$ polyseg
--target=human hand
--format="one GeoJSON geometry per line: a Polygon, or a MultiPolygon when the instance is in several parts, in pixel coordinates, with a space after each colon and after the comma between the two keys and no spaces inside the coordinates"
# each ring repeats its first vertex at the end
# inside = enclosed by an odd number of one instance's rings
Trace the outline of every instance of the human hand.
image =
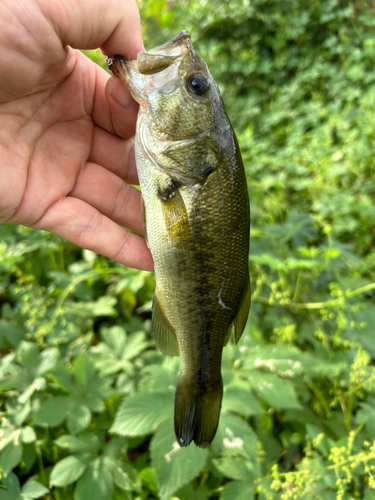
{"type": "Polygon", "coordinates": [[[124,226],[138,233],[143,234],[141,211],[140,193],[129,184],[138,184],[131,136],[135,133],[137,106],[122,83],[109,75],[76,49],[91,49],[99,47],[106,55],[120,54],[133,59],[143,48],[138,9],[134,0],[25,0],[18,2],[2,0],[0,6],[0,224],[13,223],[51,232],[87,249],[97,252],[128,266],[149,270],[153,269],[151,254],[142,238],[125,230],[124,226]]]}

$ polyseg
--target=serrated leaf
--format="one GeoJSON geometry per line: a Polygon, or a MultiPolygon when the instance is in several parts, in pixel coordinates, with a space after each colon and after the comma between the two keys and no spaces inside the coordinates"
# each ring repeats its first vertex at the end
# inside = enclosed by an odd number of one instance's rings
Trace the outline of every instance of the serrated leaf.
{"type": "Polygon", "coordinates": [[[102,459],[98,458],[91,464],[89,466],[84,474],[79,480],[75,489],[74,500],[106,500],[111,499],[113,487],[113,479],[109,468],[106,467],[102,459]]]}
{"type": "Polygon", "coordinates": [[[140,478],[136,470],[132,469],[129,465],[125,463],[120,460],[115,460],[107,456],[102,459],[106,465],[111,472],[114,481],[117,486],[121,489],[125,491],[131,491],[142,492],[142,483],[140,478]]]}
{"type": "Polygon", "coordinates": [[[212,449],[216,452],[220,452],[229,455],[241,455],[255,463],[258,454],[257,437],[255,433],[248,423],[241,418],[235,415],[223,413],[220,418],[218,429],[215,437],[211,445],[212,449]]]}
{"type": "Polygon", "coordinates": [[[217,470],[222,476],[234,479],[246,481],[254,480],[256,476],[257,469],[253,463],[246,459],[241,456],[228,456],[223,458],[213,459],[212,462],[217,470]]]}
{"type": "Polygon", "coordinates": [[[47,488],[38,482],[34,481],[29,481],[24,484],[24,485],[22,489],[22,493],[27,495],[28,496],[33,499],[36,499],[48,493],[49,492],[48,488],[47,488]]]}
{"type": "Polygon", "coordinates": [[[251,393],[251,392],[239,387],[231,387],[227,389],[224,389],[224,394],[223,398],[222,409],[225,410],[235,412],[245,416],[260,415],[265,412],[265,410],[251,393]]]}
{"type": "Polygon", "coordinates": [[[9,442],[2,451],[0,455],[0,467],[4,476],[6,476],[17,466],[20,461],[22,457],[23,447],[18,438],[13,441],[9,442]]]}
{"type": "Polygon", "coordinates": [[[59,352],[57,348],[53,347],[49,348],[43,350],[40,354],[39,359],[37,370],[39,376],[42,375],[53,368],[56,364],[58,360],[59,356],[59,352]]]}
{"type": "Polygon", "coordinates": [[[89,463],[95,458],[92,454],[81,454],[67,457],[58,462],[53,468],[50,477],[50,487],[57,486],[59,487],[64,486],[71,484],[81,477],[87,468],[89,463]]]}
{"type": "Polygon", "coordinates": [[[187,447],[181,448],[177,443],[171,421],[167,421],[160,425],[152,441],[151,448],[152,462],[156,470],[161,500],[167,500],[179,489],[186,484],[194,479],[201,471],[205,464],[208,453],[208,449],[202,449],[192,445],[187,447]]]}
{"type": "Polygon", "coordinates": [[[124,348],[127,340],[127,336],[125,330],[119,326],[113,326],[102,330],[101,335],[105,343],[111,350],[115,356],[119,359],[123,356],[124,348]]]}
{"type": "Polygon", "coordinates": [[[71,434],[77,434],[81,432],[87,428],[91,421],[91,416],[92,418],[91,412],[88,407],[84,404],[76,404],[72,409],[67,421],[67,425],[68,429],[71,434]]]}
{"type": "Polygon", "coordinates": [[[134,332],[129,335],[127,339],[123,356],[126,360],[131,360],[137,356],[142,352],[149,346],[149,342],[146,341],[146,337],[144,332],[134,332]]]}
{"type": "Polygon", "coordinates": [[[286,376],[293,376],[302,373],[304,370],[306,365],[305,354],[298,350],[298,349],[291,346],[270,344],[265,346],[257,346],[247,352],[243,364],[243,368],[246,369],[263,368],[275,373],[276,372],[286,376]]]}
{"type": "Polygon", "coordinates": [[[64,305],[66,310],[80,316],[92,317],[107,316],[111,317],[117,314],[115,307],[117,303],[117,299],[114,297],[104,296],[99,298],[96,302],[92,301],[84,302],[68,302],[64,305]]]}
{"type": "Polygon", "coordinates": [[[232,481],[225,484],[223,489],[220,494],[220,500],[253,500],[255,496],[255,492],[256,490],[254,485],[252,481],[232,481]]]}
{"type": "Polygon", "coordinates": [[[54,427],[60,425],[65,420],[70,409],[72,402],[72,398],[65,396],[54,396],[43,403],[39,409],[35,417],[34,422],[37,425],[46,425],[50,427],[54,427]]]}
{"type": "Polygon", "coordinates": [[[80,453],[94,453],[98,450],[100,445],[97,436],[93,433],[88,433],[84,436],[79,437],[71,435],[65,435],[61,436],[55,440],[56,444],[63,449],[66,449],[73,453],[77,452],[80,453]]]}
{"type": "Polygon", "coordinates": [[[254,372],[249,375],[248,378],[251,387],[258,393],[259,397],[263,400],[270,406],[277,409],[300,409],[301,407],[292,384],[289,380],[280,378],[272,374],[254,372]]]}
{"type": "Polygon", "coordinates": [[[138,394],[131,398],[127,398],[120,406],[116,414],[114,425],[110,428],[110,432],[124,436],[140,436],[148,434],[154,431],[160,423],[173,413],[173,393],[150,393],[148,394],[138,394]]]}

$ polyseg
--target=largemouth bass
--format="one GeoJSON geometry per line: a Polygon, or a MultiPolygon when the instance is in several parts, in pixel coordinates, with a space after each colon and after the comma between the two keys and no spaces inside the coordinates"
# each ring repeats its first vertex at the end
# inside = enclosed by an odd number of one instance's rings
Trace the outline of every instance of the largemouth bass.
{"type": "Polygon", "coordinates": [[[179,446],[188,446],[193,439],[199,447],[206,448],[214,438],[218,426],[223,390],[221,371],[222,350],[227,343],[233,329],[236,343],[240,338],[246,322],[250,305],[250,288],[248,266],[249,234],[249,204],[246,179],[237,141],[225,111],[219,90],[205,62],[193,48],[188,31],[182,31],[172,40],[145,53],[140,53],[136,61],[131,61],[119,56],[108,59],[108,66],[126,85],[139,105],[135,143],[136,162],[142,196],[146,239],[154,260],[156,287],[153,303],[152,328],[157,345],[164,354],[182,356],[182,366],[175,397],[175,432],[179,446]]]}

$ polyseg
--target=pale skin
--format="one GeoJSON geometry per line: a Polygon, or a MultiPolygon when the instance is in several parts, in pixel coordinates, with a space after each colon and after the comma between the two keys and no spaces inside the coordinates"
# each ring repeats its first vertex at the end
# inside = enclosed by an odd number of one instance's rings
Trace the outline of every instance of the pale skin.
{"type": "Polygon", "coordinates": [[[124,227],[143,235],[140,194],[131,184],[138,184],[132,140],[138,108],[123,84],[96,65],[76,49],[100,49],[107,55],[119,54],[134,59],[143,48],[138,9],[134,0],[19,0],[0,0],[0,224],[21,224],[31,228],[46,230],[85,248],[106,256],[128,266],[148,270],[153,270],[152,258],[143,238],[127,231],[124,227]]]}

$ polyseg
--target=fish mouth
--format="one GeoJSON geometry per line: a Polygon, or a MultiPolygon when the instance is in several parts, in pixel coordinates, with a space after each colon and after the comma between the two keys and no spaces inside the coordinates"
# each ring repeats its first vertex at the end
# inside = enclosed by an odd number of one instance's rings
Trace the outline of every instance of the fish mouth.
{"type": "Polygon", "coordinates": [[[179,33],[176,37],[162,45],[152,49],[147,52],[139,52],[136,60],[130,60],[120,55],[117,55],[107,58],[107,66],[115,76],[120,76],[122,70],[129,68],[138,73],[146,75],[152,75],[160,72],[167,68],[187,53],[192,47],[189,32],[184,30],[179,33]]]}

